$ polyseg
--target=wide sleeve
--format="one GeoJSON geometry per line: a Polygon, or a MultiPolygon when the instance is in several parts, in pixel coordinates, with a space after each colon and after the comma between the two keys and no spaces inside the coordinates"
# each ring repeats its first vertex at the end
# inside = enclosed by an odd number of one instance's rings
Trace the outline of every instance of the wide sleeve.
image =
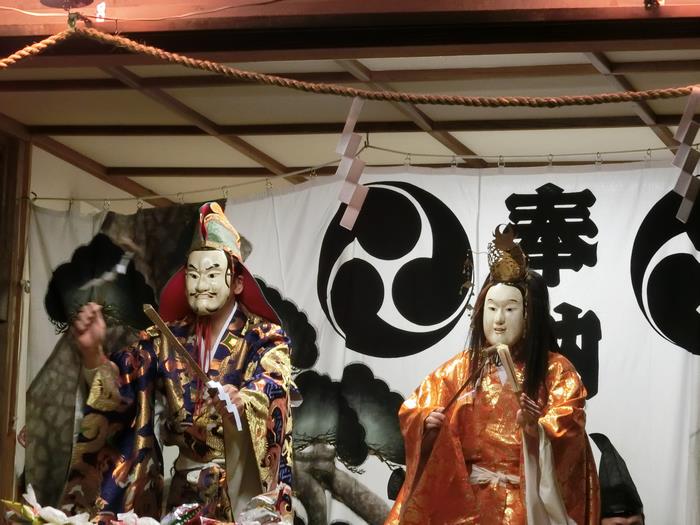
{"type": "MultiPolygon", "coordinates": [[[[585,430],[586,416],[585,412],[586,390],[577,371],[567,359],[559,354],[550,354],[546,383],[547,393],[545,413],[539,421],[539,441],[540,485],[547,476],[546,469],[553,472],[551,487],[557,487],[569,518],[579,524],[597,525],[599,512],[599,491],[597,474],[589,442],[585,430]],[[546,455],[551,456],[551,465],[546,465],[544,459],[546,455]]],[[[526,476],[526,484],[532,485],[531,476],[526,476]]]]}
{"type": "Polygon", "coordinates": [[[585,435],[585,425],[586,417],[584,409],[587,393],[579,375],[571,363],[562,356],[557,356],[550,360],[547,375],[546,384],[548,392],[545,415],[539,420],[550,440],[575,439],[585,435]]]}
{"type": "Polygon", "coordinates": [[[88,512],[92,515],[123,512],[135,509],[140,510],[139,515],[159,515],[162,468],[158,447],[153,431],[153,406],[152,402],[157,362],[150,344],[137,344],[111,354],[110,359],[87,376],[91,380],[82,418],[73,450],[66,484],[60,506],[68,513],[88,512]]]}
{"type": "Polygon", "coordinates": [[[409,398],[404,401],[399,410],[399,419],[401,431],[404,438],[406,457],[406,479],[412,479],[414,475],[420,457],[424,423],[429,414],[439,407],[443,407],[454,394],[455,390],[452,379],[444,366],[426,377],[409,398]]]}
{"type": "Polygon", "coordinates": [[[292,484],[292,435],[291,394],[297,390],[291,378],[291,369],[289,341],[281,327],[270,323],[260,323],[248,331],[245,337],[248,344],[248,354],[245,361],[245,370],[241,384],[240,393],[245,403],[245,413],[252,440],[264,491],[273,490],[279,483],[292,484]]]}
{"type": "Polygon", "coordinates": [[[466,380],[468,369],[468,360],[466,352],[453,358],[426,377],[413,394],[404,402],[399,411],[400,426],[404,439],[406,455],[406,477],[395,503],[386,521],[386,525],[422,525],[454,522],[457,517],[467,516],[472,496],[468,490],[467,475],[460,442],[457,404],[447,412],[444,427],[439,433],[429,457],[421,459],[421,447],[423,439],[423,427],[426,417],[438,407],[445,407],[466,380]]]}

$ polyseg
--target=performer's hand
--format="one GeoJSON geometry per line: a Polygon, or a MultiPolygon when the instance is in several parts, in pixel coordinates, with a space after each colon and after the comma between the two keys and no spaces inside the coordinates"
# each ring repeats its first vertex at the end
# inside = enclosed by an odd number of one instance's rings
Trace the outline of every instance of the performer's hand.
{"type": "MultiPolygon", "coordinates": [[[[243,399],[238,389],[234,386],[229,384],[224,384],[223,388],[230,400],[234,405],[238,411],[241,416],[245,408],[245,404],[243,399]]],[[[218,399],[218,396],[215,400],[216,407],[220,414],[228,414],[225,402],[218,399]]]]}
{"type": "Polygon", "coordinates": [[[522,392],[519,399],[520,410],[518,410],[516,417],[517,423],[529,434],[534,436],[537,435],[537,424],[539,419],[543,414],[543,407],[522,392]]]}
{"type": "Polygon", "coordinates": [[[444,411],[444,407],[438,407],[428,415],[424,422],[423,440],[421,444],[421,448],[423,455],[432,449],[440,429],[444,423],[445,419],[444,411]]]}
{"type": "Polygon", "coordinates": [[[424,422],[424,431],[426,432],[434,430],[439,430],[443,423],[445,419],[445,415],[443,414],[444,408],[442,407],[438,407],[433,411],[431,412],[424,422]]]}
{"type": "Polygon", "coordinates": [[[71,328],[71,332],[76,342],[81,355],[83,364],[86,368],[91,369],[95,368],[107,360],[103,350],[103,344],[106,332],[106,325],[102,313],[102,306],[92,302],[86,304],[81,308],[76,317],[71,328]]]}

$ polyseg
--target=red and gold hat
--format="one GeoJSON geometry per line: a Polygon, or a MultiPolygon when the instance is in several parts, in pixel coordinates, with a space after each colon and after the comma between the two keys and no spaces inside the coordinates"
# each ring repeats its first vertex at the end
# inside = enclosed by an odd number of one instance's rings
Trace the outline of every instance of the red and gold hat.
{"type": "MultiPolygon", "coordinates": [[[[241,264],[243,280],[243,291],[238,296],[239,303],[249,312],[273,323],[280,324],[279,318],[267,301],[255,279],[243,263],[240,244],[240,235],[231,224],[218,203],[212,202],[201,206],[199,212],[199,220],[196,230],[195,240],[190,251],[205,249],[221,249],[241,264]]],[[[159,307],[159,313],[164,320],[171,322],[183,318],[192,313],[187,301],[185,280],[186,274],[184,265],[168,280],[161,293],[159,307]]]]}

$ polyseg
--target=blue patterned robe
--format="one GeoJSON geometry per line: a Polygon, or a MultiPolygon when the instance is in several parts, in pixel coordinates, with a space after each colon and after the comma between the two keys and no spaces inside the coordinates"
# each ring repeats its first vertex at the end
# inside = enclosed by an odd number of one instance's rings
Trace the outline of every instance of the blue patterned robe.
{"type": "MultiPolygon", "coordinates": [[[[224,457],[224,426],[220,415],[212,410],[206,410],[202,401],[204,387],[195,380],[185,364],[155,328],[142,332],[139,343],[110,355],[110,361],[98,367],[91,384],[80,429],[74,448],[61,508],[72,514],[86,511],[107,522],[118,513],[134,510],[139,516],[160,517],[163,499],[163,460],[155,429],[156,393],[162,393],[165,403],[161,434],[166,445],[176,445],[186,458],[203,463],[221,461],[224,457]]],[[[246,405],[245,415],[260,476],[261,493],[292,483],[292,459],[290,390],[295,388],[292,382],[288,340],[281,327],[245,313],[238,308],[214,354],[208,374],[212,379],[238,387],[246,405]],[[241,353],[245,354],[242,367],[236,368],[241,353]]],[[[200,473],[199,490],[189,488],[182,480],[173,479],[168,506],[199,501],[204,504],[206,515],[224,520],[231,519],[231,504],[226,496],[225,471],[215,466],[200,473]]],[[[194,319],[189,318],[169,325],[174,334],[194,357],[194,319]]]]}

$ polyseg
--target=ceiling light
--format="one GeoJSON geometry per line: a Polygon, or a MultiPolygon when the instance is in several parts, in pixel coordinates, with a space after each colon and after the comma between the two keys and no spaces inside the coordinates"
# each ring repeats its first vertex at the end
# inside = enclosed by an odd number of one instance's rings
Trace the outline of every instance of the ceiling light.
{"type": "Polygon", "coordinates": [[[64,10],[69,11],[72,9],[84,7],[90,5],[94,0],[40,0],[42,4],[48,7],[64,9],[64,10]]]}

